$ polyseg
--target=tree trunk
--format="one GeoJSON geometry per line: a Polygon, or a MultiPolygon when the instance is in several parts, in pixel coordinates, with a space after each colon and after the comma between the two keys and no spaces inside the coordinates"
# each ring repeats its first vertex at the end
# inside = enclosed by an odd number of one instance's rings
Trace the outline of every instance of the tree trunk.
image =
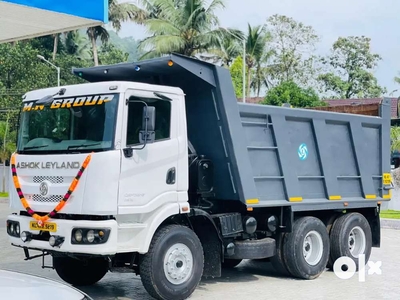
{"type": "Polygon", "coordinates": [[[248,66],[247,75],[247,98],[251,97],[250,96],[250,92],[251,80],[251,68],[252,67],[248,66]]]}
{"type": "Polygon", "coordinates": [[[52,55],[53,62],[56,58],[56,55],[58,51],[58,47],[59,35],[57,34],[54,35],[53,51],[53,57],[52,55]]]}
{"type": "Polygon", "coordinates": [[[97,49],[96,40],[93,29],[92,27],[90,30],[90,38],[92,45],[93,57],[94,61],[94,65],[97,66],[98,66],[98,54],[97,49]]]}
{"type": "Polygon", "coordinates": [[[2,193],[3,193],[7,192],[5,191],[5,187],[6,181],[5,183],[6,171],[6,164],[4,160],[3,165],[3,171],[2,186],[2,193]]]}
{"type": "Polygon", "coordinates": [[[2,192],[5,193],[5,186],[6,168],[6,146],[8,130],[8,127],[10,115],[9,112],[7,115],[5,133],[4,131],[3,146],[3,154],[5,155],[2,155],[3,165],[3,170],[2,187],[2,192]]]}

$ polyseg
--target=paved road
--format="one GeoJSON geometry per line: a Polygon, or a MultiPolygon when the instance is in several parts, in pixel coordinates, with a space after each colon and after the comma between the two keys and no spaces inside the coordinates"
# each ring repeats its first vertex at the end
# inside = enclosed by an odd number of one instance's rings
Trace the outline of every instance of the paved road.
{"type": "MultiPolygon", "coordinates": [[[[282,278],[276,275],[268,262],[243,261],[236,269],[223,272],[222,278],[203,280],[190,299],[202,299],[212,300],[229,299],[255,299],[259,300],[280,299],[305,299],[309,300],[316,299],[334,300],[341,299],[399,299],[400,291],[400,230],[382,229],[382,247],[373,249],[370,260],[374,262],[378,260],[382,261],[382,275],[365,275],[365,282],[358,282],[358,273],[349,280],[342,280],[336,277],[333,272],[326,272],[317,279],[310,281],[282,278]]],[[[151,300],[141,284],[140,277],[130,274],[109,273],[96,285],[81,289],[96,299],[103,300],[107,299],[118,300],[151,300]]],[[[0,202],[0,242],[2,246],[0,264],[0,268],[22,271],[60,280],[55,271],[50,269],[41,269],[41,260],[24,261],[23,251],[9,245],[5,228],[5,220],[8,213],[8,204],[0,202]]]]}

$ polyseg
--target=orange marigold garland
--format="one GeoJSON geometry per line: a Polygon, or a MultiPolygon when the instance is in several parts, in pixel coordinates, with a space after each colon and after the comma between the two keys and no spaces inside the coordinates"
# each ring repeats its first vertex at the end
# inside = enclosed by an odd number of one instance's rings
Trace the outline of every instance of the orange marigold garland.
{"type": "Polygon", "coordinates": [[[55,216],[60,210],[62,210],[65,204],[70,197],[73,192],[76,188],[81,177],[83,173],[87,167],[91,159],[91,155],[89,154],[84,161],[78,173],[73,180],[67,192],[63,198],[53,210],[45,216],[41,216],[37,214],[30,208],[28,203],[23,194],[18,178],[16,170],[16,155],[11,156],[11,167],[14,185],[22,204],[28,213],[30,215],[36,220],[38,221],[38,225],[41,226],[50,218],[55,216]]]}

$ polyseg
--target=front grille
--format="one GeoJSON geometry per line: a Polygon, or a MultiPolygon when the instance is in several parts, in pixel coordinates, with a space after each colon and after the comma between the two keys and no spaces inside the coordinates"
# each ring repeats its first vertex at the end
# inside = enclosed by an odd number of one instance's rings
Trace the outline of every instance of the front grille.
{"type": "Polygon", "coordinates": [[[33,178],[33,182],[36,183],[40,183],[46,180],[54,184],[62,184],[64,182],[64,178],[61,176],[34,176],[33,178]]]}
{"type": "Polygon", "coordinates": [[[60,202],[63,198],[63,196],[61,195],[53,195],[47,198],[40,196],[42,195],[34,194],[32,197],[32,201],[36,202],[55,203],[60,202]]]}

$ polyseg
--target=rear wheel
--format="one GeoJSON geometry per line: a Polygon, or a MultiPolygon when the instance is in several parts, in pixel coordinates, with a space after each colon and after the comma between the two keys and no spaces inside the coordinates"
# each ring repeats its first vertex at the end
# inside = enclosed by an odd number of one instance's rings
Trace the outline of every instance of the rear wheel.
{"type": "Polygon", "coordinates": [[[69,257],[61,257],[53,256],[53,266],[60,277],[62,279],[68,283],[78,286],[90,285],[94,284],[100,280],[104,277],[108,270],[108,262],[103,258],[96,258],[84,259],[80,260],[69,257]]]}
{"type": "Polygon", "coordinates": [[[306,279],[313,279],[318,277],[324,271],[328,261],[329,255],[329,236],[326,227],[322,221],[314,217],[301,217],[294,222],[292,232],[287,234],[283,244],[283,257],[288,271],[295,277],[306,279]]]}
{"type": "Polygon", "coordinates": [[[202,276],[204,264],[203,248],[200,241],[195,233],[187,227],[178,225],[169,225],[159,229],[154,236],[148,252],[141,258],[140,267],[140,274],[142,283],[149,294],[156,299],[170,300],[175,300],[186,299],[193,293],[200,281],[202,276]]]}
{"type": "Polygon", "coordinates": [[[348,257],[354,261],[356,266],[356,270],[358,270],[359,264],[359,258],[360,254],[365,254],[365,263],[367,263],[371,254],[372,242],[372,235],[370,225],[364,216],[359,213],[352,213],[343,215],[336,220],[332,227],[330,238],[331,250],[331,260],[333,263],[342,256],[348,257]]]}

